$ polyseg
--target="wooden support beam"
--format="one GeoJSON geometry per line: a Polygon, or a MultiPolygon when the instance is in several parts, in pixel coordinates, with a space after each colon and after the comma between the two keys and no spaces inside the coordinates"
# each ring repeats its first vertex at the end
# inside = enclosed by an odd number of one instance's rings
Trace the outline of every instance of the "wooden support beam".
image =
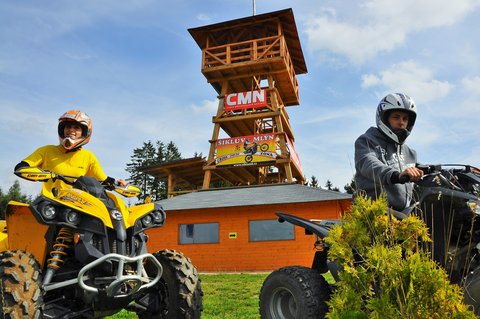
{"type": "MultiPolygon", "coordinates": [[[[215,145],[215,143],[211,143],[207,162],[207,165],[210,165],[214,163],[215,145]]],[[[205,171],[203,186],[204,189],[208,189],[210,184],[211,177],[211,173],[209,171],[205,171]]],[[[220,132],[220,126],[218,123],[214,123],[214,127],[211,140],[215,141],[218,139],[220,132]]],[[[219,100],[217,111],[217,116],[219,116],[223,111],[223,99],[224,98],[220,99],[219,100]]],[[[228,89],[228,81],[223,81],[221,96],[225,96],[228,89]]]]}
{"type": "Polygon", "coordinates": [[[167,183],[167,197],[169,198],[174,196],[170,194],[174,193],[173,192],[174,187],[175,187],[173,179],[172,174],[168,174],[167,183]]]}
{"type": "Polygon", "coordinates": [[[202,189],[209,189],[210,185],[211,177],[211,171],[209,170],[205,170],[204,175],[204,179],[202,187],[202,189]]]}
{"type": "Polygon", "coordinates": [[[271,118],[279,115],[282,113],[279,111],[274,111],[270,112],[266,111],[268,112],[259,112],[251,113],[244,115],[238,115],[227,117],[213,117],[212,120],[213,123],[231,122],[234,121],[249,120],[267,118],[271,118]]]}

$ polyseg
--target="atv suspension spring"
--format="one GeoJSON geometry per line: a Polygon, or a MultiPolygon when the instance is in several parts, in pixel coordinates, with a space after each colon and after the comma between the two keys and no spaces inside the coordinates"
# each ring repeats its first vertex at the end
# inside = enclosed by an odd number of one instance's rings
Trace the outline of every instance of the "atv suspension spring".
{"type": "Polygon", "coordinates": [[[117,241],[115,240],[113,240],[111,244],[111,247],[110,248],[112,253],[117,253],[117,241]]]}
{"type": "Polygon", "coordinates": [[[73,238],[73,232],[70,228],[62,227],[59,232],[57,236],[55,244],[53,245],[53,249],[50,253],[51,258],[47,260],[47,264],[49,268],[57,269],[61,267],[59,266],[64,263],[63,257],[67,255],[66,250],[72,246],[73,238]]]}

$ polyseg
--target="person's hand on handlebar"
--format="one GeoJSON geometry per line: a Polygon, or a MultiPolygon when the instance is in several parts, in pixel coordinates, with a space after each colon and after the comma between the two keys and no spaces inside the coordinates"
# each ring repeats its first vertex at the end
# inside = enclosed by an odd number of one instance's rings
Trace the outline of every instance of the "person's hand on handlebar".
{"type": "Polygon", "coordinates": [[[117,185],[121,187],[125,187],[129,184],[128,183],[125,179],[121,178],[123,179],[118,179],[116,182],[117,185]]]}
{"type": "Polygon", "coordinates": [[[116,186],[119,186],[125,188],[128,184],[128,182],[124,179],[119,179],[117,180],[112,177],[107,177],[102,183],[102,185],[106,187],[109,190],[114,190],[116,186]]]}
{"type": "Polygon", "coordinates": [[[417,182],[421,180],[424,174],[424,172],[420,169],[416,167],[408,167],[410,168],[406,168],[403,172],[401,172],[399,176],[400,180],[406,180],[412,182],[417,182]]]}

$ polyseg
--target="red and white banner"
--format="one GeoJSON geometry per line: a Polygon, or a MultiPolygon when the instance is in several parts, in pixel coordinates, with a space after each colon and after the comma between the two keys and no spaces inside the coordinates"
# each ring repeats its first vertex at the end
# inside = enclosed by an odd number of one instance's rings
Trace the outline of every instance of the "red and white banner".
{"type": "Polygon", "coordinates": [[[292,143],[288,137],[288,135],[286,135],[287,149],[290,155],[290,157],[293,163],[297,168],[299,172],[303,175],[300,159],[292,143]]]}
{"type": "Polygon", "coordinates": [[[225,111],[232,111],[253,108],[259,108],[267,106],[267,93],[265,89],[261,89],[259,90],[227,94],[224,99],[224,107],[225,111]]]}

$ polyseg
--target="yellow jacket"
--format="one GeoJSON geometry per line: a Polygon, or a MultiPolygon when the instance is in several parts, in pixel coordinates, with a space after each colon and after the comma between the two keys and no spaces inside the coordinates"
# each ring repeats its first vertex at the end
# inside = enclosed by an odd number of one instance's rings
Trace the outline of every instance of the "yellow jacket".
{"type": "MultiPolygon", "coordinates": [[[[47,145],[37,149],[30,155],[22,160],[32,166],[39,167],[45,170],[49,170],[62,175],[75,177],[86,176],[90,176],[95,178],[100,181],[104,181],[107,177],[95,155],[91,151],[81,148],[74,151],[66,151],[62,145],[47,145]]],[[[54,187],[59,189],[70,188],[71,186],[59,180],[54,181],[50,180],[43,183],[42,194],[46,192],[51,194],[54,187]]]]}

